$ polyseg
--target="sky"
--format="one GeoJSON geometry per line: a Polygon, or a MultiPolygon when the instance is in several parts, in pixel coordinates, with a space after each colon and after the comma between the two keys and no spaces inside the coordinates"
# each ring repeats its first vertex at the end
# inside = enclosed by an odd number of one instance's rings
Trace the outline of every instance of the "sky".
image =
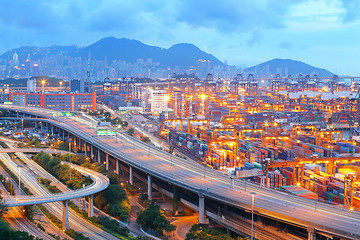
{"type": "Polygon", "coordinates": [[[119,38],[135,39],[147,44],[168,48],[176,43],[191,43],[231,65],[242,67],[252,66],[274,58],[287,58],[302,61],[315,66],[327,69],[339,75],[360,75],[359,61],[360,51],[360,0],[199,0],[59,0],[0,0],[0,54],[14,48],[27,45],[42,47],[54,45],[68,45],[87,46],[105,37],[113,36],[119,38]]]}

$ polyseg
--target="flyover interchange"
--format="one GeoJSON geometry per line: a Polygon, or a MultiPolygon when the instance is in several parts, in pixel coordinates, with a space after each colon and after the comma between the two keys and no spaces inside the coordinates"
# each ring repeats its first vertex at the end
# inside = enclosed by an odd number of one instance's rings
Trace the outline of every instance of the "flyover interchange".
{"type": "MultiPolygon", "coordinates": [[[[17,112],[17,117],[34,121],[40,121],[49,125],[53,132],[55,127],[61,131],[63,135],[70,134],[79,139],[91,148],[91,156],[96,156],[94,149],[98,149],[98,162],[101,151],[106,154],[106,166],[109,167],[109,155],[116,159],[116,169],[118,173],[119,160],[130,167],[130,183],[133,176],[133,168],[147,174],[149,183],[153,177],[166,183],[170,183],[178,187],[199,195],[199,222],[203,222],[205,212],[204,199],[210,199],[240,209],[251,210],[251,192],[256,192],[255,211],[257,215],[283,222],[309,230],[309,236],[315,231],[319,233],[345,239],[360,239],[360,212],[351,212],[345,209],[321,203],[317,203],[315,212],[314,201],[293,196],[262,187],[248,182],[246,187],[247,191],[244,191],[244,182],[235,179],[235,189],[231,188],[231,182],[228,177],[220,173],[197,164],[171,155],[141,142],[123,134],[118,134],[116,139],[111,137],[96,137],[96,125],[78,117],[74,118],[58,117],[52,116],[56,111],[44,109],[6,105],[0,105],[0,109],[17,112]],[[34,117],[42,119],[29,119],[34,117]]],[[[148,190],[151,198],[151,184],[149,184],[148,190]]]]}

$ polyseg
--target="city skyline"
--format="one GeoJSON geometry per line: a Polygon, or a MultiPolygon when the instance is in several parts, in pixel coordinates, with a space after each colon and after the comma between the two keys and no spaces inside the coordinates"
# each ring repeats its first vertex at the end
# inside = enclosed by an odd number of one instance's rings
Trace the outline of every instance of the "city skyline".
{"type": "Polygon", "coordinates": [[[358,75],[357,60],[360,50],[357,46],[359,19],[359,4],[355,1],[326,0],[318,1],[256,1],[225,1],[220,4],[210,1],[199,1],[195,3],[186,1],[179,1],[165,2],[161,0],[149,3],[119,3],[111,0],[99,2],[78,2],[62,1],[54,3],[43,2],[13,1],[1,9],[0,28],[6,35],[0,41],[0,52],[27,45],[43,47],[53,45],[71,45],[86,46],[99,39],[108,36],[123,37],[137,39],[147,44],[159,46],[167,48],[174,44],[184,42],[191,43],[231,65],[242,67],[251,66],[275,58],[288,58],[306,62],[312,65],[324,68],[339,74],[358,75]]]}

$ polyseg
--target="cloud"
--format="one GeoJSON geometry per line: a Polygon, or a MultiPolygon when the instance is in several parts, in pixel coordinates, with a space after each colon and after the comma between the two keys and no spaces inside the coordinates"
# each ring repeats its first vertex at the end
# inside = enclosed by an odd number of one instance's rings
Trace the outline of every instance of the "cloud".
{"type": "Polygon", "coordinates": [[[292,43],[283,41],[283,43],[282,41],[279,45],[280,48],[285,49],[289,49],[293,48],[293,44],[292,43]]]}
{"type": "Polygon", "coordinates": [[[274,29],[284,28],[285,26],[286,15],[291,7],[302,2],[303,1],[281,0],[274,1],[270,0],[259,0],[261,1],[245,0],[240,1],[236,0],[224,0],[220,1],[216,0],[201,1],[183,0],[176,17],[178,21],[185,22],[194,28],[199,27],[203,27],[214,28],[223,33],[243,31],[244,32],[252,31],[255,29],[269,28],[274,29]]]}
{"type": "Polygon", "coordinates": [[[345,12],[342,17],[344,23],[347,23],[352,22],[359,19],[360,17],[360,1],[356,0],[340,0],[344,9],[345,9],[345,12]]]}
{"type": "Polygon", "coordinates": [[[252,35],[250,39],[246,42],[248,46],[253,46],[253,45],[261,43],[263,38],[263,34],[260,33],[256,31],[255,31],[251,33],[253,34],[252,35]]]}

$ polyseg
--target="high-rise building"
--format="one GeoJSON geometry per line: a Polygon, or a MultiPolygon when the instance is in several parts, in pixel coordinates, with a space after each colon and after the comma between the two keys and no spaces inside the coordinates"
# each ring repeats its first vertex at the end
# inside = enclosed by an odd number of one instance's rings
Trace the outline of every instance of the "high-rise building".
{"type": "Polygon", "coordinates": [[[16,52],[13,54],[12,65],[13,67],[18,66],[19,66],[18,54],[16,52]]]}
{"type": "Polygon", "coordinates": [[[74,92],[80,92],[80,80],[74,79],[70,81],[70,92],[76,93],[74,92]]]}
{"type": "Polygon", "coordinates": [[[36,90],[36,78],[30,78],[28,79],[27,80],[27,91],[30,92],[35,92],[36,90]]]}
{"type": "Polygon", "coordinates": [[[167,102],[166,98],[167,92],[166,90],[151,90],[151,96],[150,94],[151,102],[151,113],[157,115],[167,109],[167,102]]]}
{"type": "Polygon", "coordinates": [[[80,92],[83,93],[90,93],[91,91],[91,83],[89,79],[87,78],[85,79],[80,79],[80,92]]]}

